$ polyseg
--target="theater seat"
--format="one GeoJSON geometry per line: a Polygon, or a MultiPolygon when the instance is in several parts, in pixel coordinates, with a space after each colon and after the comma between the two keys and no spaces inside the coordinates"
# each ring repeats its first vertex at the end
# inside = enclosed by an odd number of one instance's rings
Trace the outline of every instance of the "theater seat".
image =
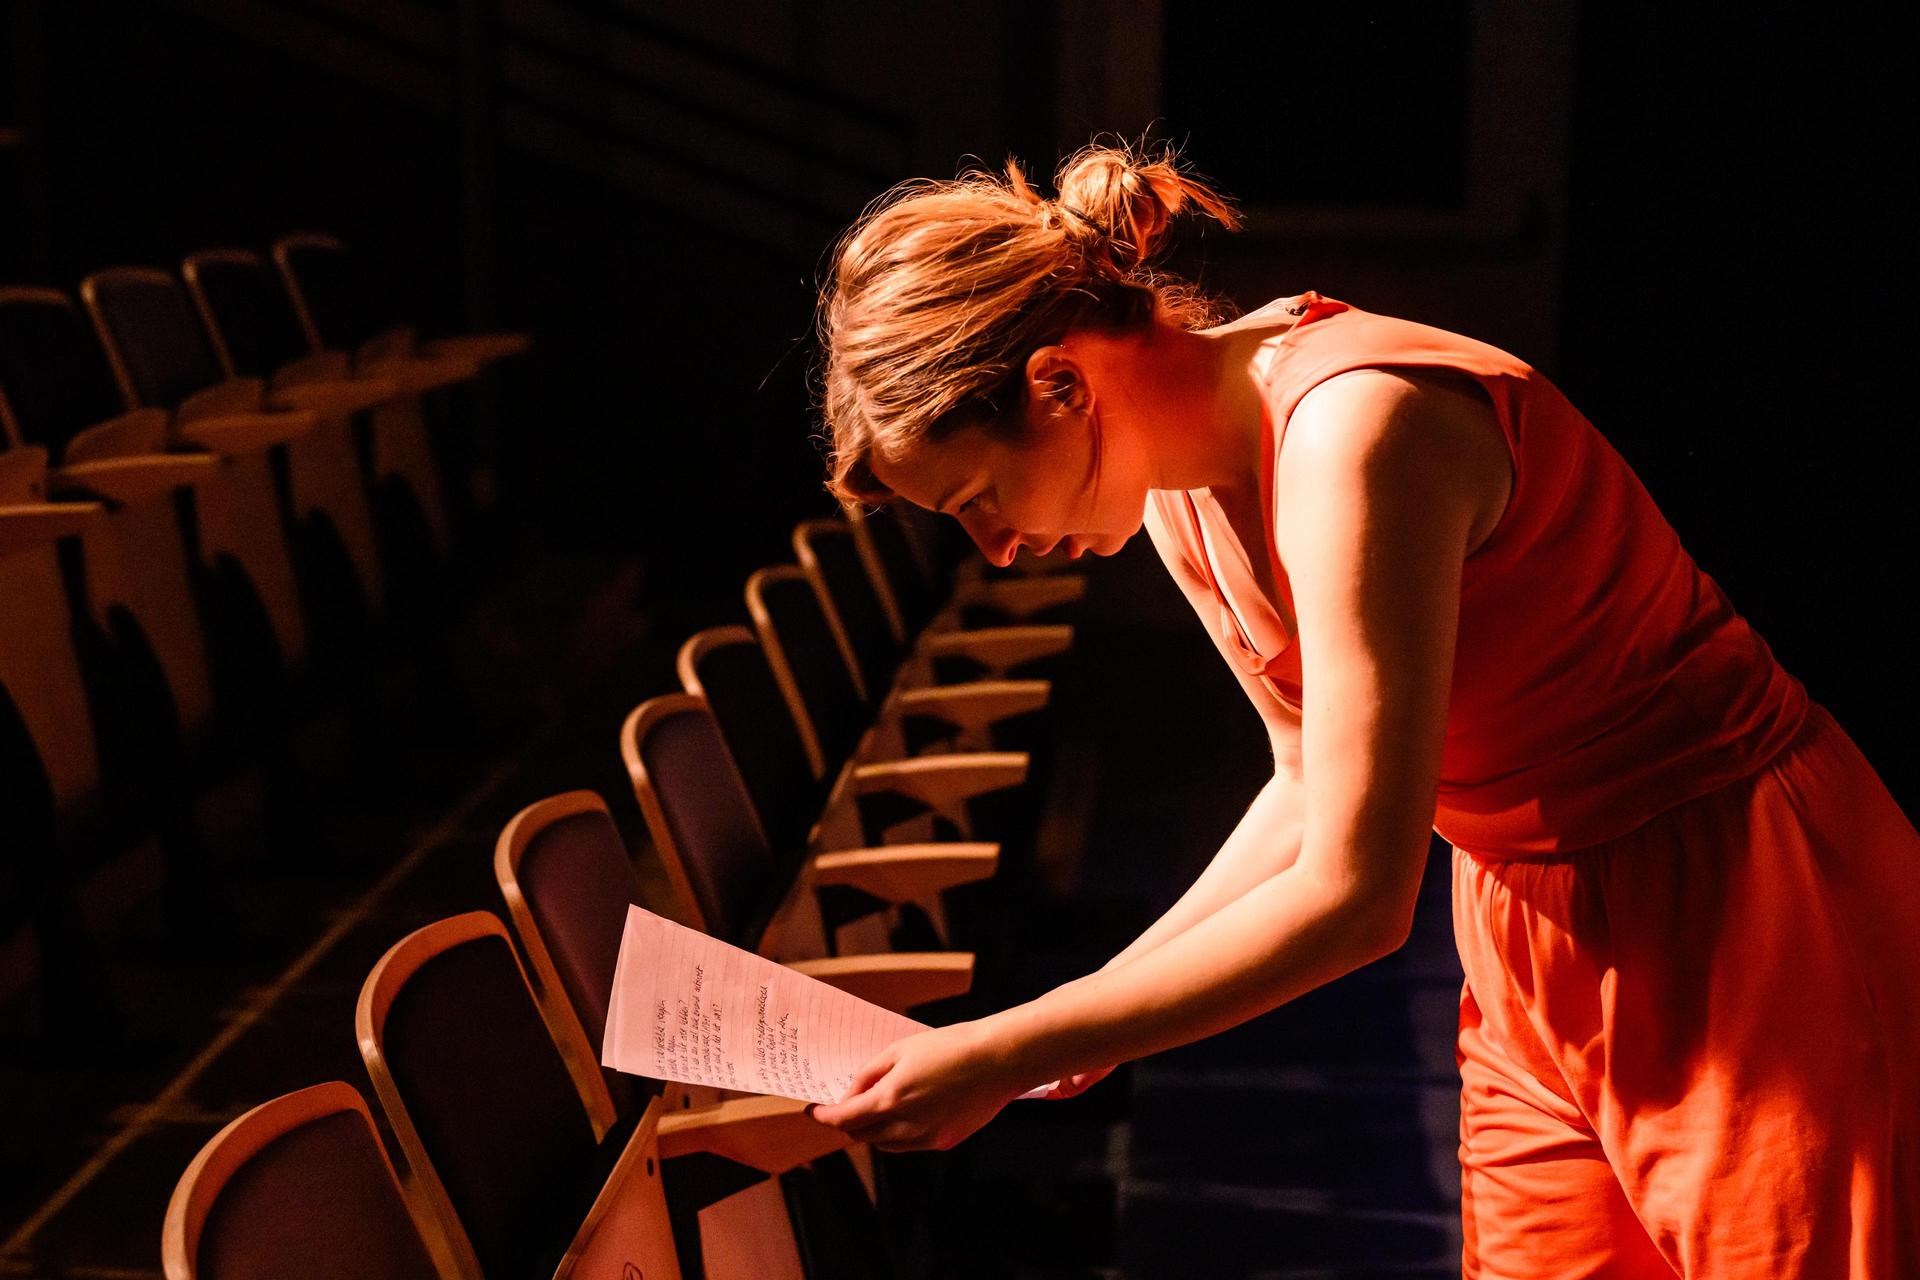
{"type": "Polygon", "coordinates": [[[565,1064],[548,1035],[504,929],[491,914],[475,912],[430,924],[397,942],[371,971],[357,1004],[356,1028],[362,1055],[409,1169],[409,1207],[423,1235],[443,1249],[456,1277],[621,1275],[623,1264],[650,1278],[704,1272],[711,1280],[758,1275],[773,1280],[804,1274],[776,1176],[846,1145],[844,1137],[809,1120],[799,1103],[755,1097],[668,1115],[655,1097],[628,1130],[617,1129],[600,1143],[565,1064]],[[753,1259],[753,1270],[716,1265],[742,1255],[753,1259]]]}
{"type": "MultiPolygon", "coordinates": [[[[931,917],[944,940],[942,894],[947,889],[988,879],[999,865],[999,848],[990,842],[944,842],[837,849],[808,855],[793,875],[779,868],[713,715],[701,699],[684,693],[652,698],[629,714],[621,731],[621,751],[653,841],[691,923],[714,936],[776,959],[800,961],[841,949],[841,931],[874,912],[910,902],[931,917]],[[821,910],[821,890],[850,890],[837,898],[859,904],[859,911],[821,910]]],[[[971,796],[1017,784],[1025,766],[1018,756],[965,756],[908,763],[906,782],[896,778],[893,790],[927,809],[952,814],[971,796]]],[[[885,933],[863,936],[863,950],[885,950],[885,933]]],[[[947,989],[927,998],[959,994],[947,989]]]]}
{"type": "Polygon", "coordinates": [[[257,1106],[225,1126],[196,1156],[175,1187],[164,1221],[161,1257],[167,1280],[271,1280],[297,1275],[308,1280],[435,1280],[439,1272],[406,1207],[399,1182],[358,1091],[337,1080],[303,1089],[257,1106]]]}
{"type": "Polygon", "coordinates": [[[829,625],[865,699],[881,707],[895,689],[982,678],[1003,679],[1023,668],[1071,649],[1072,628],[1061,624],[1001,627],[967,631],[949,630],[910,636],[898,635],[860,552],[852,527],[844,519],[803,521],[792,533],[796,558],[814,588],[829,625]]]}

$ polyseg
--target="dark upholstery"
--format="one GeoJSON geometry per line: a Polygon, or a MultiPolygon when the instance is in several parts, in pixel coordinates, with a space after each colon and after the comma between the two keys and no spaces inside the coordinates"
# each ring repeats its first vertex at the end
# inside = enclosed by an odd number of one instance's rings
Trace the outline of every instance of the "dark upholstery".
{"type": "Polygon", "coordinates": [[[869,698],[876,702],[889,692],[902,651],[893,636],[880,601],[860,560],[851,528],[846,526],[815,532],[810,541],[829,594],[838,613],[866,685],[869,698]]]}
{"type": "Polygon", "coordinates": [[[54,836],[54,797],[34,739],[4,685],[0,683],[0,938],[8,934],[28,916],[54,836]]]}
{"type": "Polygon", "coordinates": [[[283,366],[310,353],[284,284],[264,261],[207,260],[196,265],[196,280],[239,375],[266,378],[283,366]]]}
{"type": "Polygon", "coordinates": [[[785,875],[796,873],[805,854],[806,837],[824,799],[821,784],[814,778],[799,732],[758,642],[719,645],[702,656],[698,672],[703,691],[750,794],[777,863],[785,875]]]}
{"type": "Polygon", "coordinates": [[[713,717],[705,708],[690,708],[659,721],[638,747],[676,843],[710,934],[749,949],[754,945],[777,883],[772,856],[752,809],[752,803],[713,717]]]}
{"type": "Polygon", "coordinates": [[[124,406],[105,355],[85,317],[70,303],[18,298],[0,305],[0,392],[6,396],[27,443],[45,446],[58,461],[72,437],[82,429],[121,414],[124,406]]]}
{"type": "Polygon", "coordinates": [[[352,253],[344,249],[310,245],[289,248],[284,258],[298,285],[323,346],[330,350],[353,350],[390,325],[371,303],[381,292],[364,277],[364,267],[352,253]]]}
{"type": "Polygon", "coordinates": [[[359,1113],[343,1110],[292,1130],[265,1146],[232,1176],[216,1201],[202,1231],[196,1263],[199,1280],[277,1280],[294,1275],[310,1280],[432,1280],[434,1268],[382,1157],[374,1131],[359,1113]]]}
{"type": "MultiPolygon", "coordinates": [[[[607,1013],[628,905],[641,903],[639,884],[621,835],[606,812],[592,811],[569,816],[547,826],[529,843],[518,866],[519,885],[571,1005],[597,1055],[604,1035],[607,1013]]],[[[638,1100],[631,1077],[602,1068],[618,1113],[627,1115],[638,1100]]]]}
{"type": "Polygon", "coordinates": [[[222,381],[223,375],[184,287],[172,279],[107,277],[95,281],[94,302],[125,363],[139,403],[172,408],[193,393],[222,381]]]}
{"type": "Polygon", "coordinates": [[[765,582],[762,598],[818,737],[830,774],[850,755],[864,726],[865,710],[811,587],[801,578],[765,582]]]}
{"type": "Polygon", "coordinates": [[[976,548],[958,520],[931,512],[919,507],[896,505],[890,509],[905,527],[911,530],[916,542],[928,561],[936,596],[943,598],[951,594],[959,565],[976,553],[976,548]]]}
{"type": "Polygon", "coordinates": [[[525,1276],[587,1208],[573,1202],[595,1159],[595,1144],[588,1118],[503,937],[487,936],[459,945],[423,965],[395,998],[385,1023],[385,1053],[404,1104],[488,1276],[525,1276]]]}
{"type": "Polygon", "coordinates": [[[938,602],[908,543],[906,534],[894,510],[882,509],[866,517],[865,525],[889,587],[902,613],[909,635],[920,633],[938,610],[938,602]]]}

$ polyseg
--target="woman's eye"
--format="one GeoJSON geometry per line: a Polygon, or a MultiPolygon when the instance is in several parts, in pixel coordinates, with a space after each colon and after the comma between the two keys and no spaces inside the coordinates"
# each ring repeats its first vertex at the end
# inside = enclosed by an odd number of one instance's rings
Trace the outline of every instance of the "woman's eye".
{"type": "Polygon", "coordinates": [[[963,512],[969,510],[989,510],[992,505],[985,489],[977,493],[958,509],[963,512]]]}

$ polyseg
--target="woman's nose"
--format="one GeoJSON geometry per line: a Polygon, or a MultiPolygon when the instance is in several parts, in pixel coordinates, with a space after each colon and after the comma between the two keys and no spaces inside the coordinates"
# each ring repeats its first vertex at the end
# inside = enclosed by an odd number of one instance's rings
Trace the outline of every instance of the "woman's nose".
{"type": "Polygon", "coordinates": [[[1014,531],[998,521],[990,521],[977,517],[962,518],[961,523],[988,561],[998,567],[1005,567],[1011,564],[1016,555],[1020,544],[1018,536],[1014,531]]]}

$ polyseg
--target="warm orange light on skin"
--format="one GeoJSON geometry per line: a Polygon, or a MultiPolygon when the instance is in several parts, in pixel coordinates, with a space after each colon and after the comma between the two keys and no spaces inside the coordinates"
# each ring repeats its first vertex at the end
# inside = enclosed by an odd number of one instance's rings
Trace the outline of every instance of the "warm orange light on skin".
{"type": "Polygon", "coordinates": [[[873,476],[905,501],[956,517],[991,563],[1008,565],[1023,546],[1042,556],[1060,547],[1070,555],[1115,553],[1139,529],[1147,490],[1207,488],[1250,493],[1255,484],[1261,408],[1251,358],[1261,342],[1288,327],[1257,312],[1230,325],[1195,333],[1160,324],[1135,332],[1077,331],[1032,353],[1027,362],[1026,393],[1011,431],[967,426],[941,440],[924,440],[906,459],[871,458],[873,476]]]}

